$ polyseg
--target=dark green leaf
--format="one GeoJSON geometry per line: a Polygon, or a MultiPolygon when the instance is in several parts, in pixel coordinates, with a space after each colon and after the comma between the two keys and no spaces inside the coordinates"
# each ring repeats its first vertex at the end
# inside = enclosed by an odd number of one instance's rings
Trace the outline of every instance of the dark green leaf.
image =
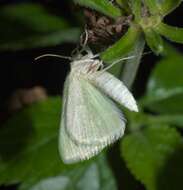
{"type": "MultiPolygon", "coordinates": [[[[52,177],[44,179],[30,187],[29,190],[69,190],[67,189],[71,190],[74,190],[71,185],[71,182],[69,177],[63,176],[54,176],[56,177],[52,177]]],[[[20,189],[22,189],[21,187],[20,189]]]]}
{"type": "Polygon", "coordinates": [[[136,22],[140,21],[140,20],[142,16],[141,12],[142,14],[142,1],[140,0],[131,0],[130,3],[132,4],[130,4],[132,11],[135,16],[135,19],[138,21],[136,22]]]}
{"type": "Polygon", "coordinates": [[[151,14],[154,15],[152,14],[157,14],[159,10],[158,9],[158,5],[157,0],[146,0],[144,1],[147,6],[149,9],[151,14]]]}
{"type": "Polygon", "coordinates": [[[121,6],[128,6],[129,1],[127,0],[116,0],[117,3],[121,6]]]}
{"type": "Polygon", "coordinates": [[[55,45],[65,42],[76,42],[77,38],[78,40],[80,31],[76,28],[70,28],[69,24],[63,19],[50,14],[40,5],[31,3],[26,4],[8,5],[0,8],[0,29],[1,27],[0,36],[0,50],[16,50],[28,48],[40,47],[44,46],[55,45]]]}
{"type": "Polygon", "coordinates": [[[116,0],[116,3],[119,3],[117,4],[125,10],[125,11],[129,12],[130,10],[129,4],[129,0],[116,0]]]}
{"type": "Polygon", "coordinates": [[[173,11],[175,9],[181,4],[182,0],[156,0],[157,2],[157,4],[159,8],[161,14],[166,15],[173,11]]]}
{"type": "Polygon", "coordinates": [[[15,183],[22,181],[36,181],[43,178],[51,175],[55,175],[66,169],[65,165],[60,160],[57,148],[58,144],[57,142],[59,126],[60,114],[61,103],[59,98],[54,98],[46,101],[35,104],[18,113],[10,119],[1,127],[0,134],[0,183],[8,184],[15,183]]]}
{"type": "Polygon", "coordinates": [[[86,0],[88,1],[84,0],[74,0],[74,2],[79,4],[79,5],[87,7],[93,9],[106,15],[110,17],[115,18],[120,17],[122,13],[121,10],[116,7],[110,2],[107,0],[86,0]]]}
{"type": "Polygon", "coordinates": [[[53,177],[46,178],[33,185],[32,187],[28,188],[24,187],[26,186],[24,185],[19,188],[22,190],[51,190],[49,189],[56,190],[112,190],[110,189],[117,190],[116,185],[110,169],[109,168],[106,159],[103,154],[94,161],[90,163],[83,165],[81,165],[69,171],[65,172],[61,175],[53,177]]]}
{"type": "Polygon", "coordinates": [[[147,119],[149,119],[149,123],[154,124],[167,124],[178,127],[182,128],[183,126],[183,116],[181,115],[161,115],[157,116],[152,116],[147,119]]]}
{"type": "Polygon", "coordinates": [[[124,57],[132,50],[140,36],[140,29],[133,25],[132,24],[124,36],[122,36],[120,40],[118,40],[115,44],[110,47],[105,51],[101,54],[101,58],[104,62],[109,63],[114,63],[112,62],[117,61],[124,57]]]}
{"type": "Polygon", "coordinates": [[[183,111],[183,79],[182,75],[183,67],[183,56],[177,53],[175,53],[175,50],[171,50],[171,48],[169,48],[167,57],[163,58],[156,66],[153,71],[148,82],[146,95],[145,96],[142,100],[142,105],[151,110],[156,112],[167,113],[182,113],[183,111]]]}
{"type": "Polygon", "coordinates": [[[69,29],[64,29],[63,31],[59,31],[57,32],[39,36],[30,36],[21,40],[13,40],[8,42],[8,41],[5,42],[0,45],[0,49],[1,51],[8,50],[12,51],[25,49],[30,48],[42,47],[53,46],[58,45],[64,43],[77,43],[78,40],[80,35],[80,30],[77,28],[73,28],[69,29]]]}
{"type": "Polygon", "coordinates": [[[172,127],[177,127],[182,128],[183,126],[183,118],[182,114],[171,114],[151,115],[146,113],[140,112],[133,112],[125,110],[125,114],[128,120],[128,124],[129,128],[133,131],[133,130],[137,130],[143,127],[144,126],[155,125],[153,126],[160,125],[168,125],[172,127]]]}
{"type": "Polygon", "coordinates": [[[155,30],[160,34],[164,36],[168,39],[175,42],[179,43],[183,43],[183,28],[180,28],[168,25],[164,23],[160,23],[160,24],[156,26],[155,30]]]}
{"type": "Polygon", "coordinates": [[[158,55],[163,53],[164,48],[163,44],[163,40],[162,40],[161,36],[152,29],[149,28],[149,29],[144,30],[145,34],[146,41],[148,45],[154,53],[158,55]]]}
{"type": "Polygon", "coordinates": [[[147,5],[149,9],[152,14],[159,14],[163,16],[165,16],[171,12],[179,6],[182,1],[183,0],[145,0],[145,4],[147,5]]]}
{"type": "Polygon", "coordinates": [[[73,165],[64,165],[59,157],[58,148],[58,138],[60,118],[60,111],[61,105],[60,98],[51,98],[46,101],[34,104],[16,114],[3,125],[0,131],[0,184],[9,184],[21,182],[20,190],[27,190],[34,189],[36,190],[43,189],[47,190],[51,185],[53,190],[60,190],[73,188],[73,190],[77,189],[79,190],[92,189],[101,190],[116,189],[115,181],[107,164],[107,162],[104,154],[102,154],[94,160],[83,162],[81,164],[73,165]]]}
{"type": "Polygon", "coordinates": [[[182,161],[183,153],[183,145],[181,135],[173,128],[166,126],[160,126],[150,126],[146,128],[141,131],[134,132],[133,134],[128,135],[123,139],[122,144],[122,154],[126,162],[127,166],[136,178],[142,182],[146,186],[147,190],[161,190],[159,189],[167,190],[180,189],[182,186],[182,179],[183,175],[182,173],[183,165],[182,161]]]}

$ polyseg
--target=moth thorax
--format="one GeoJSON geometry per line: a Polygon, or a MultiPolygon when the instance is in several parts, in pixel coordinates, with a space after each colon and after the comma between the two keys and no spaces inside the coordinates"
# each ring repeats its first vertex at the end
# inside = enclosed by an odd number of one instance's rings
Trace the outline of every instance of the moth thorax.
{"type": "Polygon", "coordinates": [[[101,66],[101,62],[100,60],[90,59],[83,59],[85,60],[80,60],[74,61],[71,63],[71,67],[73,71],[74,70],[81,73],[85,73],[84,74],[96,72],[101,66]]]}

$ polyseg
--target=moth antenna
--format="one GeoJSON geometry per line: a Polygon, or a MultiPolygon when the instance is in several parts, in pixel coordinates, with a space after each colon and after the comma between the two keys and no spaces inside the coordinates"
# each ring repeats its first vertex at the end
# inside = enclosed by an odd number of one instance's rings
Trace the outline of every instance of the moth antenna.
{"type": "Polygon", "coordinates": [[[137,56],[127,56],[129,57],[125,57],[120,59],[116,61],[115,61],[108,66],[102,70],[102,72],[107,70],[114,66],[116,64],[122,61],[132,59],[136,57],[137,56]]]}
{"type": "Polygon", "coordinates": [[[54,54],[44,54],[40,56],[39,56],[34,59],[36,61],[42,58],[47,57],[57,57],[63,59],[72,60],[72,58],[67,56],[65,56],[54,54]]]}
{"type": "MultiPolygon", "coordinates": [[[[133,55],[131,56],[125,57],[115,61],[108,66],[102,70],[102,72],[107,70],[114,66],[116,64],[122,61],[135,58],[138,56],[133,55]]],[[[142,57],[143,56],[151,53],[153,52],[147,52],[143,53],[142,57]]]]}

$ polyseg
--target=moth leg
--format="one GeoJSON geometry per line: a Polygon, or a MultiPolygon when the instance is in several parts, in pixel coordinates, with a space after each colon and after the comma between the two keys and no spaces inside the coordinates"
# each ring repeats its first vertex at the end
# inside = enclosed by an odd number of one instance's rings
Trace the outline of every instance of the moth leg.
{"type": "Polygon", "coordinates": [[[94,60],[92,64],[89,66],[88,73],[93,73],[99,70],[99,69],[103,69],[104,66],[102,61],[96,60],[94,60]]]}
{"type": "Polygon", "coordinates": [[[83,49],[85,49],[86,46],[89,38],[88,30],[87,29],[85,25],[84,33],[80,36],[80,44],[83,49]]]}
{"type": "Polygon", "coordinates": [[[104,66],[103,61],[100,61],[100,64],[98,69],[103,70],[104,68],[104,66]]]}

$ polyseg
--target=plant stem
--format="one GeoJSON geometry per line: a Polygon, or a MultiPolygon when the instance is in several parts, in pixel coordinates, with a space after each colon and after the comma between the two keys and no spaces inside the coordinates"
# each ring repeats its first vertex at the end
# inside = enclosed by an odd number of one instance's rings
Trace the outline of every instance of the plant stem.
{"type": "Polygon", "coordinates": [[[122,72],[120,78],[129,89],[131,88],[135,79],[140,63],[143,53],[145,42],[143,38],[141,37],[140,37],[135,46],[133,51],[128,55],[131,56],[133,55],[136,58],[127,60],[123,67],[122,72]]]}

